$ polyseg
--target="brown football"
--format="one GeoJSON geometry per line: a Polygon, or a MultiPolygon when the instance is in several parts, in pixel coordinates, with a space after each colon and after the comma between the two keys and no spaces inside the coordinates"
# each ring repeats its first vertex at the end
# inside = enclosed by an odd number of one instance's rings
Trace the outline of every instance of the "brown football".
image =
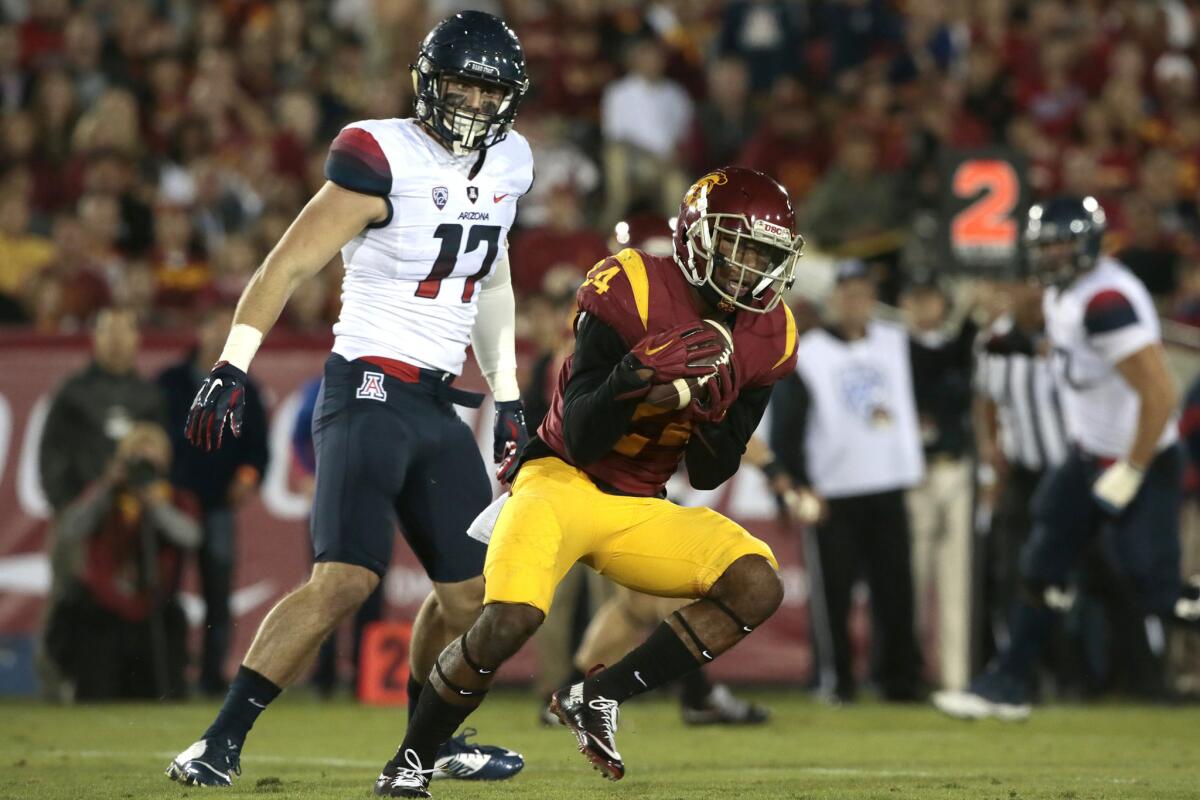
{"type": "MultiPolygon", "coordinates": [[[[707,396],[706,384],[709,376],[698,378],[680,378],[668,383],[654,384],[643,401],[657,407],[674,410],[682,409],[688,406],[692,400],[699,397],[702,403],[707,396]]],[[[727,344],[723,353],[710,357],[697,360],[696,363],[716,366],[730,358],[733,350],[732,334],[726,326],[715,320],[706,319],[702,320],[716,329],[724,338],[727,344]]]]}

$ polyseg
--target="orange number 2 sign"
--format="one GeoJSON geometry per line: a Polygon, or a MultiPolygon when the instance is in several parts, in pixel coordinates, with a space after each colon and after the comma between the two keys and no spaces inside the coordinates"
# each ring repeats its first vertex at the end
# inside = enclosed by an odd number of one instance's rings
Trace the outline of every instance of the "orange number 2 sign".
{"type": "Polygon", "coordinates": [[[951,229],[951,244],[957,250],[1009,251],[1016,248],[1018,224],[1012,215],[1020,199],[1020,180],[1013,166],[1006,161],[993,159],[966,160],[958,166],[953,175],[952,190],[957,197],[965,199],[980,195],[954,217],[951,229]]]}

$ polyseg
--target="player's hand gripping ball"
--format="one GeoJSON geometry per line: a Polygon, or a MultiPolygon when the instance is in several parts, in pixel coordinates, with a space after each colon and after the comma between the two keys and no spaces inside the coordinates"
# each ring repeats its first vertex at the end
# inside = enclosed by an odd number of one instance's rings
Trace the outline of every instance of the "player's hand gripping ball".
{"type": "Polygon", "coordinates": [[[722,418],[735,394],[731,361],[733,350],[732,333],[721,323],[714,320],[701,320],[715,337],[705,337],[705,341],[714,341],[718,343],[718,348],[707,347],[690,354],[687,361],[688,367],[693,368],[690,374],[674,378],[668,382],[655,383],[646,396],[645,402],[655,406],[677,410],[692,405],[698,416],[705,419],[717,412],[722,418]]]}

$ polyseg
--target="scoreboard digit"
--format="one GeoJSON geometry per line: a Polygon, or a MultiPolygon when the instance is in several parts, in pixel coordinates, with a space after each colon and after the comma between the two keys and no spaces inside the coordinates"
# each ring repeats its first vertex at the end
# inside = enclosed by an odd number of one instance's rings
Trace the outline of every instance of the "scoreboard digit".
{"type": "Polygon", "coordinates": [[[1016,153],[992,149],[984,151],[962,151],[949,153],[942,161],[942,204],[940,226],[947,265],[957,271],[1001,277],[1015,273],[1020,255],[1020,241],[1029,195],[1024,178],[1024,162],[1016,153]]]}

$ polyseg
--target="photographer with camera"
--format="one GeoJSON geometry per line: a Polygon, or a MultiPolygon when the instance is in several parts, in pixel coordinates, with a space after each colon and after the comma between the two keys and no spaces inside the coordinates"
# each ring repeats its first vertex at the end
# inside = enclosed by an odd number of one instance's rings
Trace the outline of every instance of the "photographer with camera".
{"type": "Polygon", "coordinates": [[[200,525],[182,495],[167,482],[172,450],[165,431],[155,423],[137,422],[121,440],[103,475],[57,514],[52,533],[51,553],[54,581],[44,642],[45,652],[61,675],[60,699],[91,700],[123,698],[181,697],[185,690],[184,680],[186,621],[177,597],[183,550],[196,547],[200,540],[200,525]]]}
{"type": "Polygon", "coordinates": [[[85,488],[103,474],[120,441],[138,421],[164,422],[162,398],[156,386],[139,375],[135,368],[141,339],[134,310],[114,306],[99,311],[92,332],[92,358],[84,368],[69,377],[54,393],[46,419],[39,448],[40,485],[56,515],[78,498],[85,488]]]}

